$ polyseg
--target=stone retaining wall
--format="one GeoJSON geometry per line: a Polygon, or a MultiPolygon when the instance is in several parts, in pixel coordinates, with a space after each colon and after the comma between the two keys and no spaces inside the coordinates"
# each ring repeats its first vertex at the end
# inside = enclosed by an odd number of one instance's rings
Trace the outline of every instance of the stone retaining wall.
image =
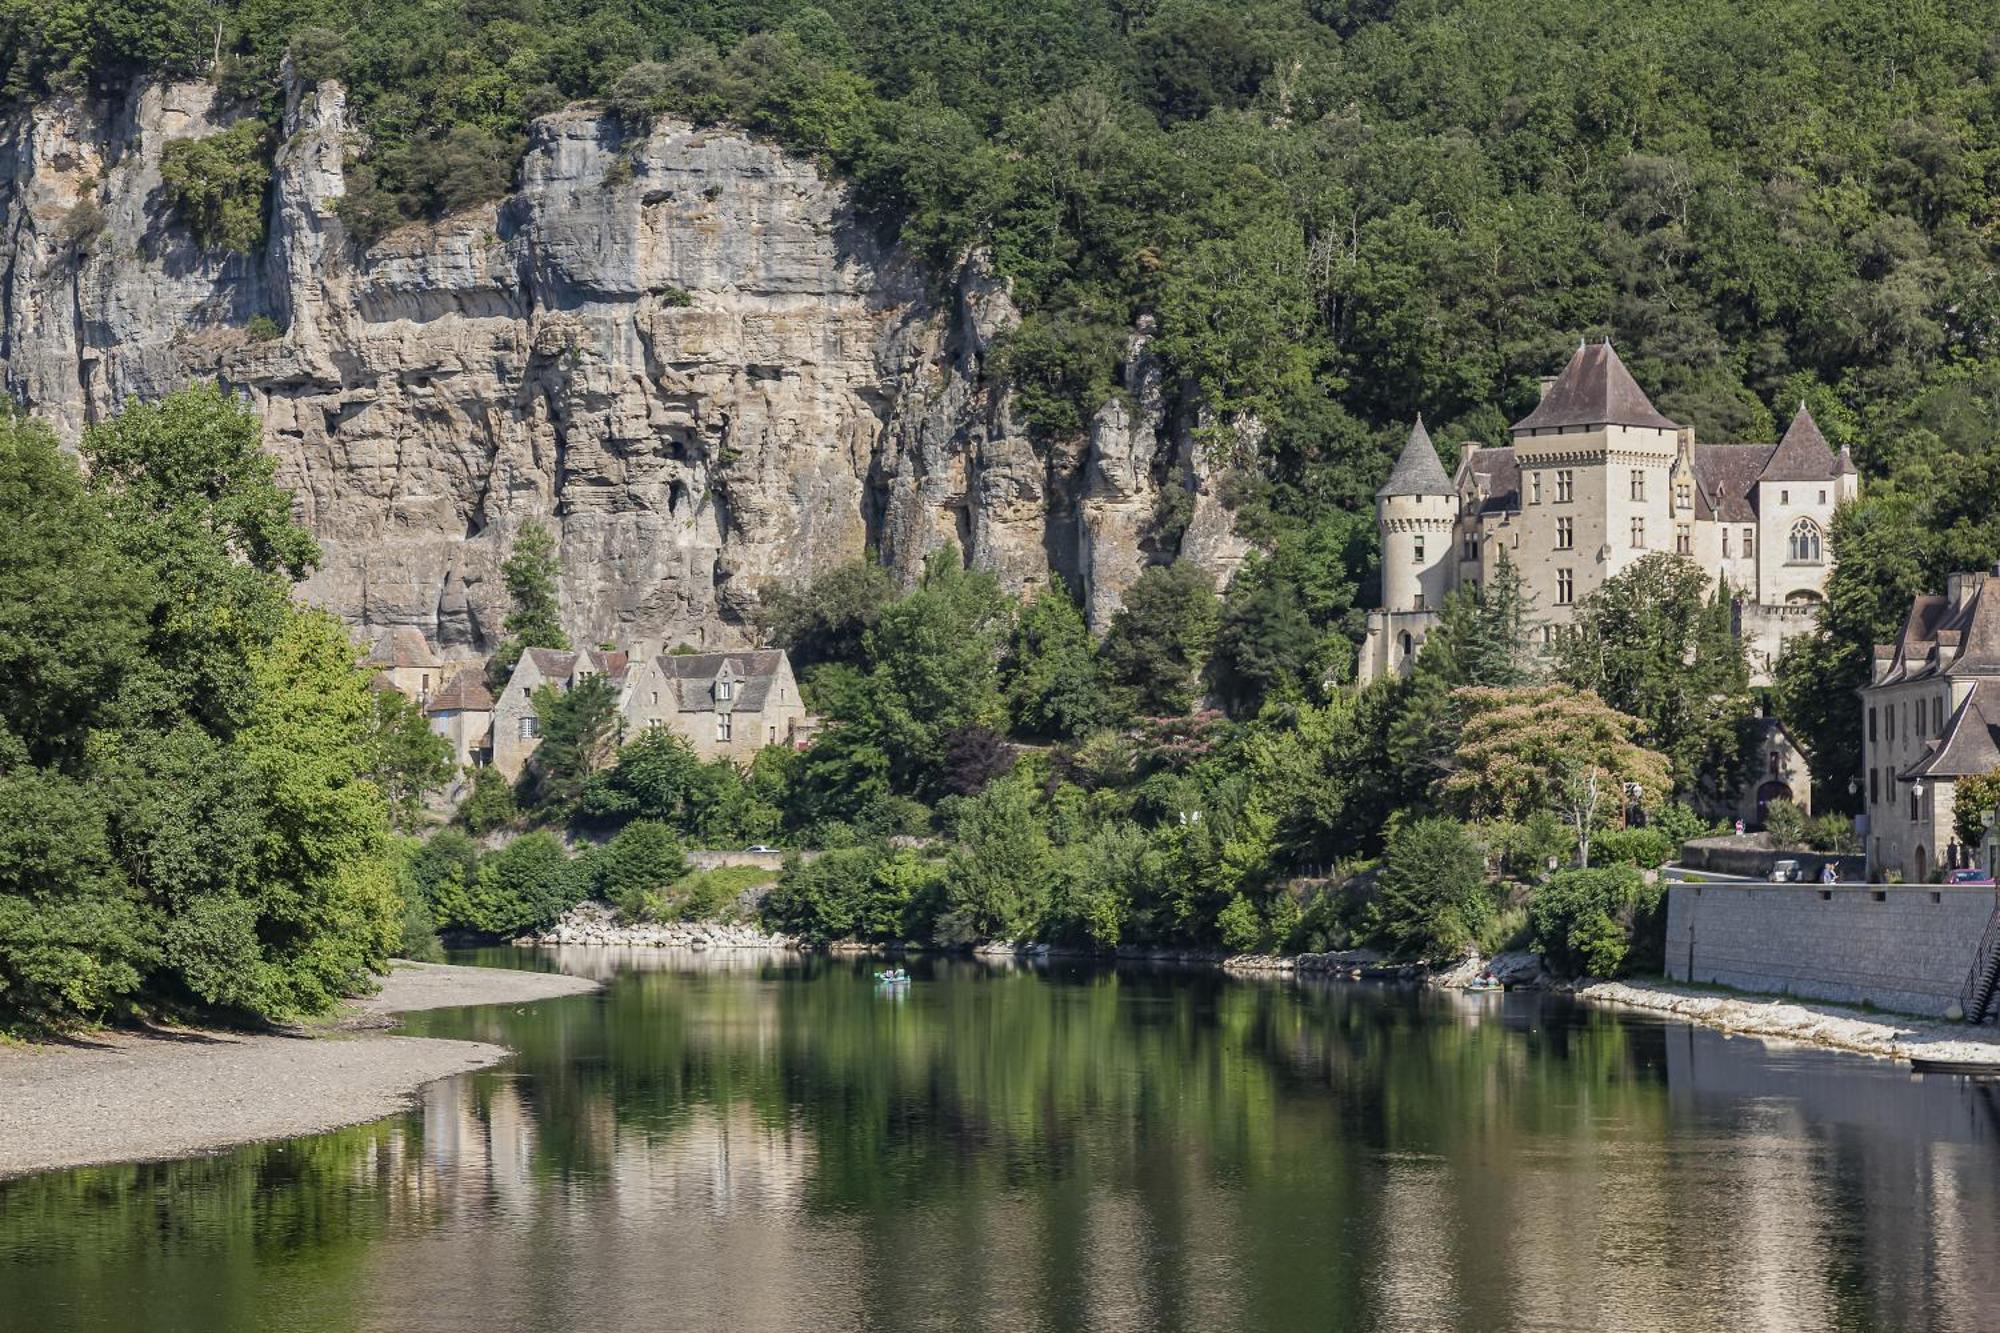
{"type": "Polygon", "coordinates": [[[1741,990],[1851,1003],[1937,1017],[1959,1002],[1969,969],[1997,903],[1994,889],[1940,886],[1706,884],[1672,884],[1668,897],[1666,968],[1669,979],[1726,985],[1741,990]]]}

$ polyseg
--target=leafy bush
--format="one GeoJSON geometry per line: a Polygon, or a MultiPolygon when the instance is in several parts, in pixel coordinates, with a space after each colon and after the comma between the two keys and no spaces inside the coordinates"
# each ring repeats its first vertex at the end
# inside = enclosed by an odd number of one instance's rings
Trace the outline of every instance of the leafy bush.
{"type": "Polygon", "coordinates": [[[918,932],[917,913],[932,905],[941,876],[937,865],[910,851],[888,852],[878,846],[829,851],[810,862],[791,860],[763,904],[762,917],[767,928],[801,936],[814,943],[851,938],[884,941],[907,938],[918,932]]]}
{"type": "Polygon", "coordinates": [[[629,823],[600,850],[593,860],[594,888],[597,895],[613,903],[628,920],[638,920],[656,914],[659,897],[670,884],[686,875],[689,867],[681,845],[671,828],[656,821],[642,820],[629,823]]]}
{"type": "Polygon", "coordinates": [[[519,809],[511,786],[499,771],[489,766],[474,769],[471,776],[471,790],[459,807],[458,816],[472,834],[479,835],[507,826],[519,817],[519,809]]]}
{"type": "Polygon", "coordinates": [[[1781,849],[1799,848],[1805,844],[1807,824],[1806,817],[1796,804],[1788,800],[1779,800],[1770,802],[1765,811],[1765,830],[1770,836],[1775,846],[1781,849]]]}
{"type": "Polygon", "coordinates": [[[265,197],[271,179],[264,131],[259,123],[247,119],[219,133],[198,139],[179,139],[168,144],[162,154],[160,168],[163,192],[179,221],[200,249],[251,253],[262,240],[265,229],[265,197]]]}
{"type": "Polygon", "coordinates": [[[1680,845],[1659,829],[1651,827],[1606,830],[1593,840],[1590,855],[1592,867],[1628,865],[1646,869],[1656,868],[1678,857],[1680,845]]]}
{"type": "Polygon", "coordinates": [[[1659,967],[1664,950],[1663,889],[1659,883],[1647,884],[1637,869],[1623,868],[1562,871],[1536,892],[1529,908],[1535,947],[1542,952],[1551,970],[1562,975],[1612,978],[1631,968],[1650,970],[1659,967]]]}
{"type": "Polygon", "coordinates": [[[1648,827],[1656,830],[1673,842],[1677,849],[1688,841],[1708,835],[1716,831],[1719,826],[1703,818],[1685,803],[1676,802],[1665,806],[1651,817],[1648,827]]]}
{"type": "Polygon", "coordinates": [[[569,857],[557,837],[542,831],[521,836],[504,848],[482,857],[464,904],[455,906],[455,915],[439,924],[494,935],[509,935],[545,928],[589,894],[590,867],[569,857]]]}
{"type": "Polygon", "coordinates": [[[1853,855],[1862,852],[1861,840],[1856,831],[1854,820],[1848,815],[1835,811],[1813,818],[1807,825],[1806,842],[1813,850],[1834,855],[1853,855]]]}
{"type": "Polygon", "coordinates": [[[1232,896],[1217,917],[1217,927],[1224,947],[1235,953],[1248,952],[1258,947],[1265,937],[1265,925],[1254,906],[1241,894],[1232,896]]]}
{"type": "Polygon", "coordinates": [[[1368,913],[1369,930],[1401,956],[1435,959],[1458,955],[1474,942],[1494,914],[1493,896],[1487,885],[1483,854],[1460,824],[1448,818],[1430,817],[1404,822],[1389,835],[1383,868],[1368,913]]]}

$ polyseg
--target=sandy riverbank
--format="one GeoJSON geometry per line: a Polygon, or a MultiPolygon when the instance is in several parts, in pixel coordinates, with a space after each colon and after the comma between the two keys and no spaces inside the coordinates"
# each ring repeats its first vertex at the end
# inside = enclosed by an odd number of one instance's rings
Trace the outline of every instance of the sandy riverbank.
{"type": "Polygon", "coordinates": [[[182,1030],[95,1033],[58,1043],[0,1049],[0,1177],[62,1167],[191,1155],[253,1141],[315,1133],[397,1114],[423,1084],[497,1063],[509,1052],[489,1043],[398,1036],[356,1026],[401,1012],[466,1005],[522,1003],[593,990],[597,982],[564,975],[504,969],[397,963],[378,995],[353,1003],[353,1021],[309,1036],[182,1030]]]}
{"type": "Polygon", "coordinates": [[[2000,1062],[2000,1033],[1992,1029],[1857,1009],[1830,1003],[1706,992],[1649,982],[1596,982],[1579,988],[1575,994],[1586,1001],[1640,1009],[1754,1038],[1819,1046],[1888,1059],[1925,1059],[2000,1062]]]}

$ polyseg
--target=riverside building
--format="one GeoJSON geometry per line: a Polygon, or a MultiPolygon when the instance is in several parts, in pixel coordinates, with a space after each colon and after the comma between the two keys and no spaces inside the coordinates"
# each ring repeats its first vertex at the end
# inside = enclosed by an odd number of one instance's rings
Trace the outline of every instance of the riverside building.
{"type": "Polygon", "coordinates": [[[1447,474],[1420,417],[1376,503],[1382,547],[1382,607],[1370,613],[1357,671],[1362,682],[1407,671],[1450,591],[1489,580],[1503,556],[1519,572],[1532,617],[1544,642],[1574,617],[1574,608],[1608,579],[1648,554],[1666,550],[1697,562],[1731,593],[1754,684],[1767,683],[1783,642],[1815,625],[1832,560],[1828,535],[1836,506],[1858,494],[1858,475],[1846,450],[1833,452],[1803,404],[1777,444],[1705,444],[1655,409],[1608,342],[1580,346],[1561,373],[1545,383],[1538,407],[1510,428],[1511,445],[1492,447],[1466,442],[1454,473],[1447,474]]]}

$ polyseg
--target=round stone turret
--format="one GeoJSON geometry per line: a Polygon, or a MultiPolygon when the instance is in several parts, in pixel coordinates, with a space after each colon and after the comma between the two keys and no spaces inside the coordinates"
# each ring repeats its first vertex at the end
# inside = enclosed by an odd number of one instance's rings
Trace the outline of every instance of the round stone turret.
{"type": "Polygon", "coordinates": [[[1437,610],[1448,590],[1457,502],[1453,489],[1420,416],[1389,478],[1376,494],[1379,527],[1382,539],[1382,574],[1383,610],[1394,612],[1437,610]]]}

